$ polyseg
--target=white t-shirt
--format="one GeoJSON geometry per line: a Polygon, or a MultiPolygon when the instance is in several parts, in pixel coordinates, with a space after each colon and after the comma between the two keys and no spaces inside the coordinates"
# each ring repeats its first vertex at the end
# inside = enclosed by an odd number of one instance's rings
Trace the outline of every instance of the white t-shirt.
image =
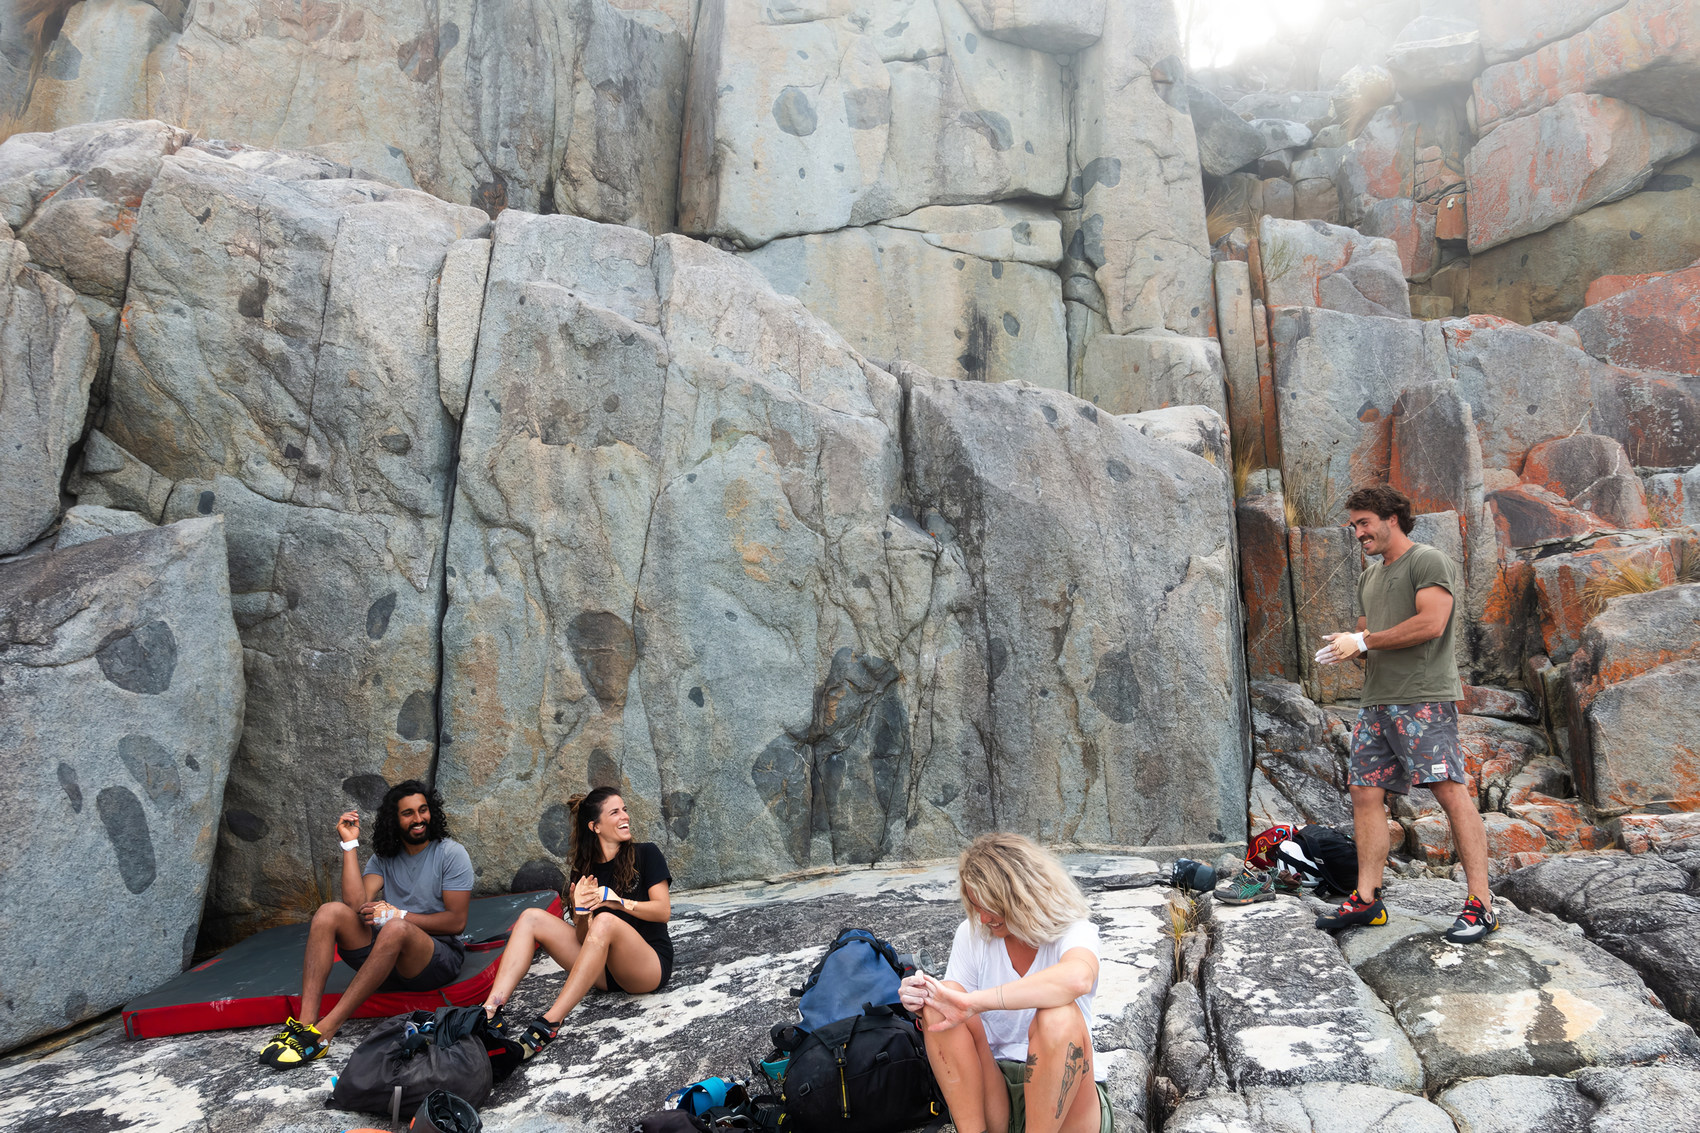
{"type": "MultiPolygon", "coordinates": [[[[1023,977],[1016,973],[1003,940],[980,936],[965,918],[956,931],[944,978],[972,992],[1001,985],[1023,977]]],[[[1030,1008],[1018,1010],[993,1010],[979,1015],[994,1058],[1022,1062],[1028,1055],[1027,1033],[1036,1012],[1030,1008]]],[[[1028,975],[1057,964],[1068,950],[1082,948],[1099,957],[1099,929],[1091,921],[1083,920],[1071,923],[1059,940],[1040,945],[1028,975]]],[[[1097,988],[1096,979],[1091,989],[1075,1000],[1084,1018],[1090,1036],[1093,1024],[1092,1004],[1097,988]]],[[[1103,1081],[1107,1069],[1094,1058],[1096,1077],[1103,1081]]]]}

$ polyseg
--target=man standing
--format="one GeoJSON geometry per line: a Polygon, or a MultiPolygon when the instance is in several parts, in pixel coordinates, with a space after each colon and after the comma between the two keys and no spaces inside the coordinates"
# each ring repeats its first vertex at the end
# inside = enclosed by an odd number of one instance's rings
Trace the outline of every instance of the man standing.
{"type": "Polygon", "coordinates": [[[465,947],[455,938],[465,927],[474,873],[467,850],[449,837],[438,794],[415,779],[391,787],[380,805],[373,832],[374,851],[361,873],[357,858],[360,822],[357,812],[343,813],[336,826],[342,850],[341,901],[321,905],[311,922],[304,965],[300,1019],[290,1018],[280,1033],[260,1052],[260,1062],[284,1070],[324,1057],[334,1034],[361,1004],[376,991],[430,991],[452,982],[460,970],[465,947]],[[335,950],[357,973],[328,1015],[318,1016],[322,995],[334,958],[335,950]]]}
{"type": "Polygon", "coordinates": [[[1411,502],[1394,488],[1383,486],[1356,490],[1345,502],[1351,529],[1367,555],[1381,557],[1363,572],[1356,588],[1361,615],[1356,632],[1331,634],[1315,659],[1325,665],[1365,657],[1365,678],[1352,740],[1349,778],[1359,863],[1357,890],[1333,913],[1317,919],[1317,928],[1332,929],[1387,923],[1380,887],[1389,847],[1385,793],[1407,794],[1413,784],[1428,788],[1446,812],[1470,890],[1464,908],[1444,939],[1456,943],[1478,942],[1497,929],[1488,882],[1485,825],[1464,785],[1466,778],[1458,743],[1457,704],[1463,693],[1454,658],[1455,597],[1458,585],[1453,564],[1444,553],[1408,538],[1413,526],[1411,502]]]}

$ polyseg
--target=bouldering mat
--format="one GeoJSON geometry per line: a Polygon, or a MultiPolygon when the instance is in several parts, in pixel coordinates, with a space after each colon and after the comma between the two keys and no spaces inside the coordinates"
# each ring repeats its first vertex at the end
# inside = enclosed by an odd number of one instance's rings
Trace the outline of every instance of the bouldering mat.
{"type": "MultiPolygon", "coordinates": [[[[299,1011],[302,969],[308,924],[297,924],[262,931],[186,971],[157,990],[128,1003],[121,1012],[127,1035],[134,1039],[216,1030],[280,1024],[299,1011]]],[[[465,932],[466,957],[454,982],[430,992],[385,992],[370,997],[354,1014],[357,1018],[386,1017],[414,1010],[432,1010],[445,1005],[463,1006],[482,1002],[493,983],[501,948],[522,911],[540,907],[559,917],[562,907],[559,894],[552,890],[475,899],[470,904],[465,932]]],[[[320,1011],[330,1010],[351,981],[355,971],[340,962],[333,964],[320,1011]]]]}

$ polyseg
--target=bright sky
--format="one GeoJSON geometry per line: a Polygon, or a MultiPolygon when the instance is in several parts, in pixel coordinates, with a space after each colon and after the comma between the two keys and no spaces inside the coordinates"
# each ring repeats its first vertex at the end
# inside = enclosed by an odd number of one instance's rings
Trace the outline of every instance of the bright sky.
{"type": "Polygon", "coordinates": [[[1190,9],[1191,30],[1187,62],[1194,69],[1226,65],[1270,38],[1278,27],[1296,29],[1309,28],[1323,10],[1324,0],[1175,0],[1183,36],[1187,34],[1190,9]]]}

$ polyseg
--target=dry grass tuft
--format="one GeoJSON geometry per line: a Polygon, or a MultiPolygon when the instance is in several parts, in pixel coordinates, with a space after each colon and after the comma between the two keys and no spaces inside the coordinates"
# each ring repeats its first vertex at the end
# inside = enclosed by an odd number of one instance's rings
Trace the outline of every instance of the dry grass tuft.
{"type": "Polygon", "coordinates": [[[1178,890],[1171,889],[1167,896],[1167,910],[1171,929],[1173,948],[1173,958],[1175,977],[1180,978],[1183,971],[1183,938],[1195,922],[1197,907],[1194,900],[1178,890]]]}
{"type": "Polygon", "coordinates": [[[1231,478],[1235,500],[1244,499],[1250,476],[1254,470],[1254,461],[1249,445],[1236,444],[1231,467],[1231,478]]]}
{"type": "Polygon", "coordinates": [[[1584,586],[1582,594],[1583,606],[1591,619],[1603,612],[1609,599],[1635,594],[1655,592],[1665,586],[1656,566],[1629,561],[1619,565],[1615,570],[1591,578],[1584,586]]]}
{"type": "Polygon", "coordinates": [[[1213,245],[1236,228],[1245,228],[1249,234],[1256,234],[1257,214],[1251,207],[1244,189],[1235,190],[1224,186],[1218,188],[1207,203],[1206,222],[1209,243],[1213,245]]]}
{"type": "Polygon", "coordinates": [[[1676,579],[1678,583],[1685,584],[1700,583],[1700,543],[1685,541],[1679,545],[1676,561],[1676,579]]]}
{"type": "Polygon", "coordinates": [[[1328,467],[1326,461],[1318,463],[1295,464],[1288,472],[1283,482],[1284,504],[1289,528],[1304,527],[1314,528],[1330,526],[1339,520],[1337,513],[1341,497],[1333,489],[1328,476],[1328,467]]]}

